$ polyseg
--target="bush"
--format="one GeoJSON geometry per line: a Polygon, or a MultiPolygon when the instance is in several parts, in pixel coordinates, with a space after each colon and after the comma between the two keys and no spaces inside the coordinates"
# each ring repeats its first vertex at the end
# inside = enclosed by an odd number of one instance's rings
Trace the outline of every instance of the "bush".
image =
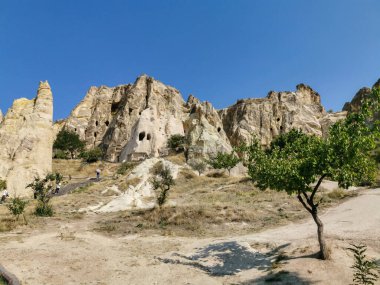
{"type": "Polygon", "coordinates": [[[39,202],[35,210],[35,215],[45,217],[50,217],[54,215],[53,209],[51,204],[45,204],[41,202],[39,202]]]}
{"type": "Polygon", "coordinates": [[[66,152],[62,150],[58,149],[54,151],[54,155],[53,158],[58,159],[67,159],[69,158],[66,152]]]}
{"type": "Polygon", "coordinates": [[[82,152],[80,155],[80,157],[86,161],[88,163],[93,163],[98,161],[102,159],[103,155],[103,151],[98,147],[96,147],[87,151],[82,152]]]}
{"type": "MultiPolygon", "coordinates": [[[[16,220],[18,220],[18,219],[21,214],[23,215],[25,208],[28,202],[28,201],[23,200],[18,197],[17,197],[13,199],[12,199],[10,203],[7,206],[8,209],[13,216],[15,216],[16,220]]],[[[25,215],[24,218],[24,219],[26,223],[25,215]]]]}
{"type": "Polygon", "coordinates": [[[188,162],[188,163],[192,168],[193,169],[199,173],[200,176],[206,169],[206,163],[202,160],[193,159],[188,162]]]}
{"type": "Polygon", "coordinates": [[[133,166],[131,163],[127,162],[123,162],[119,167],[117,170],[117,174],[124,175],[125,175],[128,170],[134,167],[133,166]]]}
{"type": "Polygon", "coordinates": [[[374,260],[368,260],[365,254],[367,247],[364,245],[359,245],[351,244],[351,247],[347,249],[354,253],[354,260],[355,260],[354,264],[351,268],[355,269],[354,270],[353,280],[354,284],[367,285],[374,285],[379,277],[377,274],[378,266],[374,260]]]}
{"type": "Polygon", "coordinates": [[[167,144],[168,148],[178,151],[180,150],[184,150],[184,149],[186,145],[186,137],[179,134],[174,134],[176,135],[173,135],[168,139],[167,144]]]}

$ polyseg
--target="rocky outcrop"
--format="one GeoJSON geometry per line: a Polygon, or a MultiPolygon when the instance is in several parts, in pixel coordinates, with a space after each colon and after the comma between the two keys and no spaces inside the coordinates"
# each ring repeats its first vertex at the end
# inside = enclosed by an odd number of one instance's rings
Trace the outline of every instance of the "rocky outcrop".
{"type": "Polygon", "coordinates": [[[7,180],[9,194],[20,196],[31,195],[31,191],[25,188],[35,177],[44,175],[52,170],[52,155],[53,133],[52,123],[53,115],[53,102],[52,93],[48,82],[41,82],[39,86],[36,98],[31,100],[23,98],[14,101],[13,106],[9,109],[0,126],[0,177],[7,180]]]}
{"type": "Polygon", "coordinates": [[[3,119],[3,114],[1,110],[0,111],[0,125],[3,119]]]}
{"type": "Polygon", "coordinates": [[[327,114],[321,104],[320,95],[308,86],[303,84],[299,84],[295,92],[275,92],[271,91],[266,98],[260,99],[248,99],[238,100],[236,104],[219,112],[223,122],[224,129],[232,145],[236,146],[243,142],[249,142],[253,134],[260,140],[262,145],[269,145],[273,138],[292,129],[299,129],[306,133],[322,136],[330,120],[324,119],[327,114]],[[321,122],[323,120],[324,127],[321,122]]]}
{"type": "Polygon", "coordinates": [[[98,87],[91,87],[85,97],[72,112],[67,120],[55,128],[59,129],[63,127],[78,133],[85,142],[88,148],[99,146],[104,150],[106,159],[110,161],[138,160],[150,157],[157,157],[167,152],[167,141],[170,136],[176,134],[187,135],[194,146],[199,146],[203,154],[213,151],[219,146],[222,136],[224,142],[222,146],[226,149],[230,149],[229,143],[222,129],[222,124],[216,111],[210,104],[192,100],[185,103],[179,91],[143,74],[133,84],[123,85],[112,88],[104,86],[98,87]]]}
{"type": "Polygon", "coordinates": [[[110,161],[138,160],[150,157],[157,157],[167,153],[167,141],[170,136],[176,134],[185,135],[190,146],[187,153],[189,158],[210,156],[219,151],[228,152],[232,151],[232,146],[236,146],[243,142],[249,142],[252,135],[256,135],[264,146],[269,145],[273,138],[294,128],[319,136],[327,135],[328,129],[331,124],[345,117],[347,112],[335,113],[327,113],[321,104],[320,95],[307,85],[299,84],[294,92],[270,92],[266,98],[238,100],[236,104],[228,108],[218,111],[208,102],[201,102],[191,94],[185,103],[179,91],[143,74],[133,84],[123,85],[111,88],[106,86],[96,87],[91,87],[85,97],[72,112],[68,119],[55,124],[56,131],[64,127],[76,132],[86,142],[87,148],[98,146],[104,150],[106,159],[110,161]]]}
{"type": "Polygon", "coordinates": [[[351,101],[352,102],[346,102],[344,106],[343,107],[343,111],[346,111],[350,113],[359,111],[361,106],[362,100],[369,96],[371,93],[373,88],[379,88],[380,88],[380,78],[372,87],[372,88],[364,87],[359,90],[355,95],[351,101]]]}

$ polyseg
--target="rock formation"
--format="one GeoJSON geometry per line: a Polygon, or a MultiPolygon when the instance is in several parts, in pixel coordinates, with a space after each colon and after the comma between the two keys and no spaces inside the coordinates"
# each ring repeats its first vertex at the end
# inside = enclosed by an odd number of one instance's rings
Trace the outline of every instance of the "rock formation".
{"type": "Polygon", "coordinates": [[[111,88],[104,86],[98,87],[91,87],[86,96],[71,113],[69,117],[59,128],[64,127],[77,133],[86,142],[87,148],[98,146],[104,150],[106,159],[112,161],[137,160],[149,157],[156,157],[167,152],[166,144],[169,137],[175,134],[187,135],[194,146],[199,146],[203,154],[215,151],[213,147],[223,141],[224,149],[232,149],[223,131],[218,133],[218,128],[222,129],[222,125],[217,113],[209,103],[202,103],[191,100],[186,104],[179,91],[143,74],[138,78],[135,83],[111,88]]]}
{"type": "Polygon", "coordinates": [[[52,93],[48,82],[41,82],[39,86],[36,98],[31,100],[23,98],[14,101],[13,105],[8,111],[0,125],[0,178],[7,180],[8,188],[10,195],[24,196],[32,194],[31,190],[25,188],[35,177],[44,175],[52,170],[52,152],[53,134],[52,130],[53,102],[52,93]]]}
{"type": "Polygon", "coordinates": [[[295,128],[310,134],[321,136],[326,135],[330,125],[346,116],[346,112],[334,113],[327,113],[322,106],[319,94],[307,85],[299,84],[294,92],[270,92],[266,98],[238,100],[236,104],[225,109],[218,111],[208,102],[201,102],[191,94],[185,103],[179,91],[143,74],[136,80],[134,84],[122,85],[112,88],[104,86],[90,88],[86,96],[71,113],[68,119],[55,125],[56,132],[63,127],[76,132],[86,143],[87,148],[98,146],[102,148],[105,153],[105,158],[110,161],[138,160],[167,154],[167,141],[170,136],[176,134],[186,135],[189,145],[188,158],[199,156],[210,156],[219,151],[228,152],[232,150],[232,146],[236,146],[243,142],[249,142],[253,134],[257,136],[264,146],[269,144],[275,136],[295,128]]]}
{"type": "Polygon", "coordinates": [[[374,88],[380,88],[380,78],[372,87],[372,88],[364,87],[359,90],[355,95],[351,101],[352,102],[346,102],[343,108],[343,111],[352,112],[357,112],[360,108],[362,100],[368,96],[372,91],[373,87],[374,88]]]}
{"type": "Polygon", "coordinates": [[[236,146],[243,142],[249,142],[253,134],[260,140],[262,145],[269,145],[273,138],[292,129],[299,129],[306,133],[322,136],[326,133],[328,126],[339,118],[344,118],[344,113],[334,116],[327,114],[320,101],[320,95],[308,86],[303,84],[298,84],[295,92],[275,92],[271,91],[266,98],[260,99],[248,99],[238,100],[236,104],[219,112],[223,122],[224,129],[232,145],[236,146]]]}

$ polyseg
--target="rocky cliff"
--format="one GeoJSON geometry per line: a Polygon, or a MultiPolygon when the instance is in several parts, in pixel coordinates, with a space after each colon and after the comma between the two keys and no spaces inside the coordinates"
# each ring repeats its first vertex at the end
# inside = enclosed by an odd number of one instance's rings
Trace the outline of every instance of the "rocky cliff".
{"type": "Polygon", "coordinates": [[[81,138],[86,141],[87,148],[98,146],[103,149],[107,160],[113,161],[136,160],[163,155],[167,152],[166,144],[169,137],[174,134],[185,135],[190,145],[189,157],[202,156],[209,156],[219,151],[231,151],[233,146],[249,141],[253,134],[257,136],[263,145],[268,145],[274,137],[293,128],[300,129],[307,133],[319,136],[326,135],[330,125],[346,116],[346,112],[334,113],[327,113],[321,104],[320,95],[307,85],[299,84],[294,92],[270,92],[266,98],[240,100],[234,105],[222,110],[218,111],[208,102],[201,102],[191,94],[185,103],[179,91],[143,74],[133,84],[123,85],[111,88],[106,86],[96,87],[91,87],[85,97],[72,112],[69,118],[55,126],[58,131],[62,126],[78,133],[81,138]]]}
{"type": "Polygon", "coordinates": [[[23,98],[14,101],[13,106],[10,108],[0,124],[0,177],[7,180],[8,188],[11,195],[23,196],[32,194],[31,190],[24,187],[33,181],[34,177],[41,176],[52,170],[52,154],[53,134],[52,130],[53,108],[53,102],[52,93],[48,82],[41,82],[39,86],[36,98],[31,100],[23,98]]]}
{"type": "Polygon", "coordinates": [[[372,91],[373,88],[379,88],[380,88],[380,78],[372,87],[372,88],[366,87],[361,88],[355,95],[351,101],[352,102],[346,102],[343,108],[343,111],[352,112],[357,112],[360,108],[362,100],[368,96],[372,91]]]}
{"type": "Polygon", "coordinates": [[[345,117],[345,112],[334,114],[327,114],[325,110],[321,104],[320,95],[307,85],[298,84],[295,92],[277,92],[271,91],[266,98],[258,99],[248,99],[238,100],[236,104],[219,112],[223,122],[224,129],[232,145],[236,146],[243,142],[247,142],[251,139],[252,135],[256,136],[264,146],[269,145],[273,138],[294,128],[302,130],[303,132],[319,136],[326,135],[329,126],[337,120],[345,117]]]}
{"type": "Polygon", "coordinates": [[[208,103],[203,103],[190,99],[186,104],[179,91],[143,74],[133,84],[123,85],[112,88],[104,86],[98,87],[91,87],[85,97],[71,113],[69,117],[61,126],[78,133],[81,139],[85,140],[88,148],[98,146],[103,149],[107,160],[114,161],[137,160],[149,157],[156,157],[167,152],[167,140],[171,135],[178,134],[188,136],[194,146],[199,146],[201,153],[215,152],[217,147],[230,150],[231,147],[222,129],[222,124],[216,110],[208,103]]]}

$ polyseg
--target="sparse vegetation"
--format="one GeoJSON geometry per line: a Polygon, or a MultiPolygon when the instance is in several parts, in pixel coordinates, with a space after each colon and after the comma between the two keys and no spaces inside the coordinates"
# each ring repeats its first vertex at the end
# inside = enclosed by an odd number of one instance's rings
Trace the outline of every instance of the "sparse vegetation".
{"type": "Polygon", "coordinates": [[[55,157],[58,158],[66,158],[68,157],[63,154],[69,153],[72,160],[78,153],[80,153],[83,149],[85,145],[86,144],[82,141],[81,141],[78,134],[72,131],[66,130],[67,129],[62,129],[57,135],[57,137],[53,145],[53,150],[54,148],[56,155],[58,152],[60,157],[55,157]]]}
{"type": "Polygon", "coordinates": [[[236,166],[238,164],[240,160],[236,155],[234,152],[229,153],[225,153],[219,152],[216,155],[208,160],[207,161],[208,164],[215,169],[224,169],[228,170],[229,175],[232,168],[236,166]]]}
{"type": "Polygon", "coordinates": [[[129,162],[123,162],[119,167],[117,170],[117,174],[124,175],[128,172],[127,171],[133,168],[133,164],[129,162]]]}
{"type": "Polygon", "coordinates": [[[0,191],[6,189],[7,188],[7,184],[6,180],[4,180],[0,179],[0,191]]]}
{"type": "Polygon", "coordinates": [[[379,278],[378,274],[379,268],[375,261],[376,260],[369,260],[366,255],[367,247],[364,245],[359,245],[351,244],[352,246],[347,249],[354,253],[354,265],[350,268],[354,268],[353,283],[355,285],[374,285],[379,278]]]}
{"type": "Polygon", "coordinates": [[[193,169],[198,172],[199,176],[205,171],[207,166],[206,164],[203,160],[197,159],[191,159],[193,160],[189,160],[188,163],[192,168],[193,169]]]}

